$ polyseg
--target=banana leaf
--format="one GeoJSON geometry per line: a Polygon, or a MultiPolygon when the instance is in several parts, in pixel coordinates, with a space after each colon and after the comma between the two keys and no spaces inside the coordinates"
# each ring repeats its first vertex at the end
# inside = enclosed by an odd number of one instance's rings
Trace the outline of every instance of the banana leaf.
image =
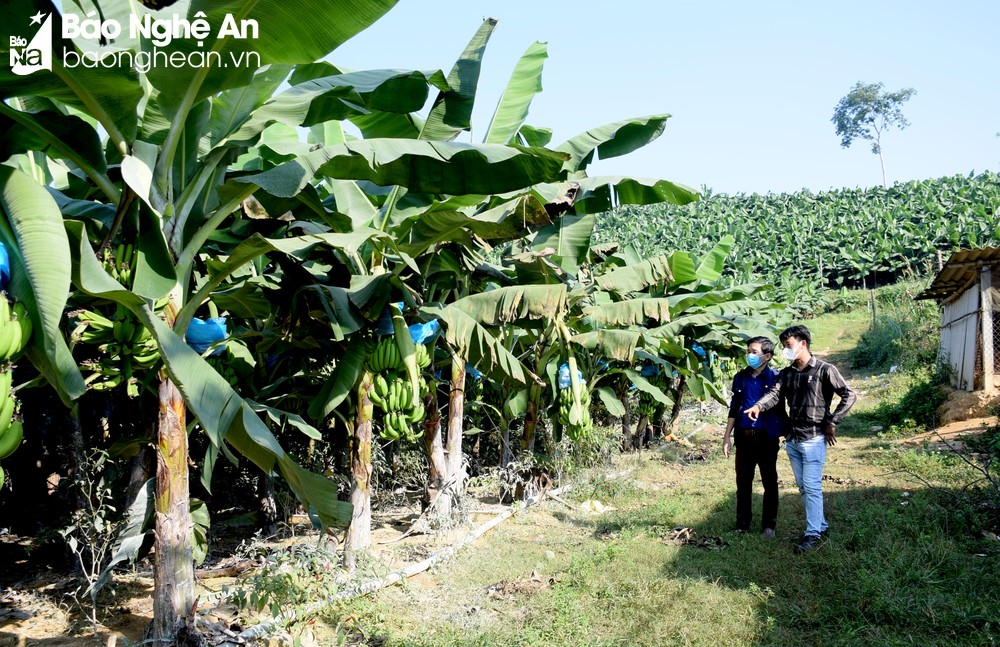
{"type": "Polygon", "coordinates": [[[66,229],[70,243],[73,282],[83,293],[120,303],[134,313],[157,341],[168,376],[181,393],[187,406],[194,414],[214,447],[219,451],[226,442],[268,474],[275,469],[280,472],[303,505],[314,507],[323,523],[329,525],[343,525],[350,522],[352,506],[348,503],[339,501],[336,484],[322,475],[311,473],[294,462],[253,409],[208,362],[193,350],[150,309],[145,301],[116,282],[97,261],[80,223],[66,222],[66,229]]]}
{"type": "Polygon", "coordinates": [[[453,141],[461,132],[471,128],[471,120],[480,73],[483,53],[491,35],[498,21],[488,17],[481,25],[452,69],[447,79],[449,89],[439,94],[423,126],[420,136],[422,140],[453,141]]]}
{"type": "Polygon", "coordinates": [[[58,206],[48,191],[24,172],[0,164],[0,238],[6,247],[11,265],[11,281],[7,289],[17,300],[24,303],[33,324],[33,333],[26,351],[27,358],[56,391],[67,406],[86,391],[83,378],[64,338],[61,327],[71,284],[70,245],[58,206]]]}
{"type": "Polygon", "coordinates": [[[399,185],[418,193],[458,195],[465,194],[488,195],[517,190],[541,181],[552,181],[560,178],[563,155],[548,150],[498,145],[478,145],[450,142],[389,139],[371,139],[324,147],[261,173],[235,178],[237,182],[255,184],[275,196],[292,197],[317,176],[339,179],[367,180],[382,186],[399,185]]]}

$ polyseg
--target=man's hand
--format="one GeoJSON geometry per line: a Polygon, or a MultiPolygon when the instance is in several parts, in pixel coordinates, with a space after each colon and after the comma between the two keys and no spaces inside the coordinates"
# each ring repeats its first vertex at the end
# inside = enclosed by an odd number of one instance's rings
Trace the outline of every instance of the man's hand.
{"type": "Polygon", "coordinates": [[[724,456],[728,459],[730,456],[732,444],[731,436],[727,434],[724,439],[723,444],[723,450],[724,456]]]}
{"type": "Polygon", "coordinates": [[[742,413],[745,413],[751,421],[756,421],[758,418],[761,411],[759,405],[755,405],[746,410],[742,413]]]}
{"type": "Polygon", "coordinates": [[[824,435],[826,444],[831,447],[836,445],[836,429],[834,425],[826,425],[823,430],[824,435]]]}

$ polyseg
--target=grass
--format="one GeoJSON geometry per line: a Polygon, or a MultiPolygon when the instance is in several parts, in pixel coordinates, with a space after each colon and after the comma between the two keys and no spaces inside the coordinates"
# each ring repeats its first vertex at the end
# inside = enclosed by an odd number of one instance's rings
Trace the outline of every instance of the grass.
{"type": "MultiPolygon", "coordinates": [[[[604,504],[616,508],[599,515],[572,510],[554,502],[517,516],[453,561],[403,587],[383,591],[378,597],[357,602],[339,613],[358,618],[357,628],[375,644],[396,645],[882,645],[990,645],[1000,622],[999,547],[950,524],[937,492],[920,487],[894,468],[888,472],[859,441],[848,441],[849,445],[832,453],[826,474],[844,483],[826,483],[827,512],[833,527],[830,539],[815,554],[793,556],[789,540],[803,527],[803,511],[786,462],[778,462],[782,485],[778,540],[730,534],[735,508],[731,480],[732,464],[717,456],[682,467],[655,453],[621,458],[616,468],[632,469],[626,485],[585,487],[579,497],[605,492],[604,504]],[[661,539],[675,526],[691,527],[703,537],[721,537],[728,543],[723,550],[665,544],[661,539]],[[496,596],[505,583],[531,581],[533,573],[548,585],[536,591],[496,596]]],[[[904,466],[934,481],[949,474],[936,459],[921,459],[918,451],[903,452],[904,466]]]]}
{"type": "Polygon", "coordinates": [[[813,337],[812,348],[814,352],[822,354],[828,357],[836,358],[850,352],[856,346],[858,338],[871,326],[871,316],[863,310],[857,310],[848,312],[827,314],[816,318],[800,322],[808,327],[813,337]]]}
{"type": "MultiPolygon", "coordinates": [[[[387,646],[520,645],[881,645],[996,645],[1000,638],[1000,542],[986,538],[952,507],[951,496],[972,478],[955,457],[946,453],[903,448],[872,430],[872,412],[901,399],[908,388],[907,376],[844,371],[863,397],[841,429],[841,440],[828,456],[824,488],[831,535],[815,553],[794,556],[791,541],[804,527],[804,511],[784,453],[779,455],[780,503],[777,540],[730,533],[735,515],[733,465],[720,454],[723,414],[690,409],[681,427],[698,446],[616,457],[614,466],[574,475],[575,488],[564,497],[573,508],[551,500],[520,513],[438,568],[332,612],[324,622],[347,630],[355,643],[387,646]],[[675,526],[691,527],[700,537],[720,537],[726,544],[721,550],[663,542],[675,526]],[[577,503],[594,498],[611,508],[600,514],[583,512],[577,503]]],[[[869,322],[863,312],[826,315],[808,322],[814,336],[814,348],[833,361],[845,357],[869,322]]]]}

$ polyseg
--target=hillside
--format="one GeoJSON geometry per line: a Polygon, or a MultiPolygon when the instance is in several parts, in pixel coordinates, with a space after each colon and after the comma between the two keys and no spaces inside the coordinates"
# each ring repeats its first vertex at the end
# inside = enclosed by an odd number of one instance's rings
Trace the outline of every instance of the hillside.
{"type": "Polygon", "coordinates": [[[633,245],[643,258],[680,249],[702,254],[725,234],[734,234],[737,243],[727,261],[727,273],[739,281],[767,281],[779,286],[778,298],[801,297],[824,287],[870,287],[934,273],[939,251],[945,260],[953,250],[988,245],[1000,241],[1000,174],[986,173],[896,184],[890,188],[847,189],[817,193],[706,195],[701,201],[683,206],[665,204],[619,207],[599,217],[594,242],[616,242],[633,245]]]}

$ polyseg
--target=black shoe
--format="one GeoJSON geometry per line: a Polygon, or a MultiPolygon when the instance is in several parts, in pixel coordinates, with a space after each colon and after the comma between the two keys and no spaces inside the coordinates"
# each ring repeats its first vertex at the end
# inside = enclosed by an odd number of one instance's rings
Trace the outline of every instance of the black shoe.
{"type": "MultiPolygon", "coordinates": [[[[796,538],[792,538],[791,542],[795,544],[799,544],[807,538],[805,537],[813,536],[815,535],[804,534],[796,538]]],[[[820,532],[819,535],[820,538],[824,539],[828,538],[829,534],[829,529],[820,532]]]]}
{"type": "Polygon", "coordinates": [[[804,553],[818,548],[822,540],[821,536],[817,535],[805,535],[799,543],[795,546],[794,553],[799,554],[804,553]]]}

